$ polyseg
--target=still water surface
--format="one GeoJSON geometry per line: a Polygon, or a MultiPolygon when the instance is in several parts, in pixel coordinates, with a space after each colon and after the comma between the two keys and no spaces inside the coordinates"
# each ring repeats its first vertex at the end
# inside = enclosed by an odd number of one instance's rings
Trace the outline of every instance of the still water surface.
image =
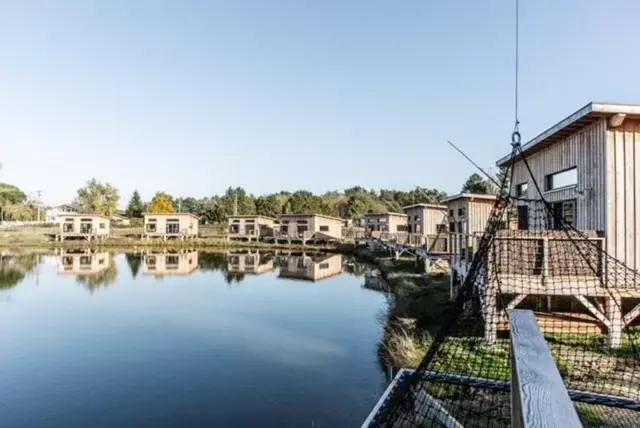
{"type": "Polygon", "coordinates": [[[363,288],[364,277],[352,274],[359,269],[341,256],[286,257],[263,253],[260,257],[193,252],[176,255],[143,255],[98,253],[88,256],[80,254],[3,256],[0,274],[0,427],[137,427],[141,426],[276,427],[354,427],[362,422],[385,387],[386,381],[375,351],[382,332],[377,318],[385,305],[383,295],[363,288]]]}

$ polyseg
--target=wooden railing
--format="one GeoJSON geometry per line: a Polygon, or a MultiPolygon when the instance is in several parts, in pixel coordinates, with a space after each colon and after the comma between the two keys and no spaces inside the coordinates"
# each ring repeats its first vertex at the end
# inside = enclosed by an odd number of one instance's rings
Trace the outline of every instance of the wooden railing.
{"type": "Polygon", "coordinates": [[[511,409],[512,421],[511,426],[515,428],[550,427],[576,428],[582,425],[538,324],[532,311],[526,310],[513,310],[510,317],[511,335],[511,409]]]}
{"type": "MultiPolygon", "coordinates": [[[[489,255],[492,268],[499,274],[506,275],[516,275],[539,276],[543,282],[551,277],[566,276],[589,276],[594,277],[604,275],[606,268],[605,253],[600,250],[605,248],[605,238],[595,237],[583,238],[572,240],[567,237],[559,237],[554,235],[554,231],[541,231],[533,236],[512,237],[508,236],[496,236],[489,255]]],[[[471,234],[449,233],[449,240],[452,259],[458,263],[471,263],[480,243],[482,234],[471,234]]]]}

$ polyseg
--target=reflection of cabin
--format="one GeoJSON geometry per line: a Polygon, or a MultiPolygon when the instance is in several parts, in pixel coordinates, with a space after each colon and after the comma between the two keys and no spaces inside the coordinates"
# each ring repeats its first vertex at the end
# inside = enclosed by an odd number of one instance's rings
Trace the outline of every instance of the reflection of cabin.
{"type": "Polygon", "coordinates": [[[264,236],[272,236],[274,232],[274,226],[277,219],[263,216],[231,216],[228,220],[228,237],[234,239],[246,239],[250,240],[254,239],[258,240],[264,236]]]}
{"type": "Polygon", "coordinates": [[[272,271],[275,269],[274,262],[272,254],[268,254],[256,252],[245,253],[241,252],[232,252],[227,254],[227,271],[233,273],[255,274],[257,275],[272,271]]]}
{"type": "Polygon", "coordinates": [[[342,219],[320,214],[281,214],[279,218],[280,227],[278,232],[275,237],[276,241],[291,243],[298,242],[304,244],[310,241],[315,242],[326,242],[342,240],[342,219]]]}
{"type": "Polygon", "coordinates": [[[189,275],[195,271],[198,267],[198,251],[189,251],[187,252],[168,252],[148,253],[143,256],[143,274],[164,276],[173,275],[189,275]]]}
{"type": "Polygon", "coordinates": [[[366,232],[388,232],[390,233],[407,232],[407,214],[388,212],[384,213],[368,213],[364,215],[365,226],[366,232]]]}
{"type": "Polygon", "coordinates": [[[59,231],[55,239],[62,241],[68,238],[83,238],[89,240],[97,238],[102,239],[108,237],[110,230],[110,221],[108,217],[96,214],[88,214],[66,213],[64,217],[60,217],[59,224],[59,231]]]}
{"type": "Polygon", "coordinates": [[[342,271],[343,260],[342,255],[338,254],[320,255],[307,255],[303,254],[299,256],[287,256],[281,267],[279,277],[284,278],[301,279],[315,281],[322,280],[340,274],[342,271]]]}
{"type": "Polygon", "coordinates": [[[97,274],[109,268],[110,264],[110,254],[107,252],[98,252],[92,253],[88,251],[79,253],[63,252],[59,257],[59,273],[63,274],[86,275],[97,274]]]}
{"type": "Polygon", "coordinates": [[[198,229],[199,217],[189,213],[144,213],[144,222],[142,238],[146,239],[158,237],[163,239],[172,238],[185,239],[190,238],[194,238],[198,236],[198,229]]]}

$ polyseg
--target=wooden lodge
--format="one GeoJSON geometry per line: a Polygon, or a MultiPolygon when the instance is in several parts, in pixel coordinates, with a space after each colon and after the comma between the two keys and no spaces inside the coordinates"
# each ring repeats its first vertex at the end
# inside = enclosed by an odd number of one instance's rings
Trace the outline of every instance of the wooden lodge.
{"type": "Polygon", "coordinates": [[[228,237],[231,239],[254,240],[258,241],[261,237],[268,236],[273,236],[276,222],[276,219],[270,217],[254,215],[243,215],[239,216],[232,216],[228,218],[228,237]]]}
{"type": "Polygon", "coordinates": [[[109,268],[111,261],[110,254],[107,252],[94,252],[87,250],[74,252],[72,251],[62,251],[59,257],[59,274],[84,275],[92,275],[97,274],[109,268]]]}
{"type": "Polygon", "coordinates": [[[408,243],[426,246],[436,252],[442,252],[447,251],[448,246],[447,219],[447,206],[445,205],[419,203],[404,207],[403,210],[407,217],[407,223],[408,243]]]}
{"type": "Polygon", "coordinates": [[[367,232],[407,233],[407,215],[402,213],[388,212],[382,213],[368,213],[364,215],[366,233],[367,232]]]}
{"type": "Polygon", "coordinates": [[[56,240],[61,241],[70,238],[82,238],[90,241],[94,239],[104,239],[110,235],[110,221],[108,217],[97,214],[66,213],[59,221],[59,230],[56,236],[56,240]]]}
{"type": "Polygon", "coordinates": [[[343,265],[343,258],[341,254],[317,255],[309,255],[304,254],[300,255],[293,255],[286,257],[280,269],[279,277],[284,278],[305,280],[312,281],[317,281],[329,278],[341,274],[343,265]]]}
{"type": "Polygon", "coordinates": [[[257,252],[231,252],[227,253],[227,271],[231,273],[240,273],[254,275],[258,275],[275,270],[274,257],[268,254],[263,253],[257,252]]]}
{"type": "MultiPolygon", "coordinates": [[[[640,266],[640,236],[636,232],[640,223],[640,206],[635,202],[640,184],[640,151],[636,148],[640,137],[640,106],[590,103],[521,146],[523,154],[539,187],[538,191],[521,157],[513,166],[512,196],[516,198],[515,209],[517,220],[515,227],[506,227],[496,235],[494,249],[488,257],[489,276],[484,285],[485,313],[485,335],[489,341],[494,340],[505,310],[514,309],[529,296],[545,296],[549,299],[570,295],[603,331],[607,331],[610,345],[618,348],[622,343],[622,329],[640,316],[640,284],[635,272],[640,266]],[[551,205],[552,215],[536,210],[535,203],[542,195],[551,205]],[[508,305],[497,310],[498,291],[511,296],[508,305]],[[558,217],[580,231],[559,231],[558,217]],[[598,251],[605,248],[611,258],[598,251]]],[[[465,225],[456,207],[448,197],[449,213],[452,230],[465,232],[468,236],[452,247],[452,295],[456,293],[453,284],[464,278],[478,243],[478,237],[469,234],[483,229],[481,222],[468,218],[465,225]]],[[[498,167],[509,165],[510,155],[497,161],[498,167]]],[[[487,209],[482,208],[485,222],[491,209],[487,201],[487,209]]]]}
{"type": "Polygon", "coordinates": [[[305,244],[309,242],[327,242],[340,241],[342,238],[342,227],[343,220],[340,218],[319,214],[283,214],[278,217],[279,225],[277,231],[271,239],[276,242],[289,244],[296,243],[305,244]]]}
{"type": "Polygon", "coordinates": [[[163,251],[153,252],[151,251],[144,254],[142,260],[142,272],[144,275],[157,276],[173,276],[180,275],[187,276],[192,274],[198,267],[198,251],[183,251],[171,252],[163,251]]]}
{"type": "Polygon", "coordinates": [[[185,239],[196,238],[198,234],[199,217],[189,213],[144,213],[144,222],[142,235],[142,239],[159,238],[166,239],[170,238],[179,239],[185,239]]]}

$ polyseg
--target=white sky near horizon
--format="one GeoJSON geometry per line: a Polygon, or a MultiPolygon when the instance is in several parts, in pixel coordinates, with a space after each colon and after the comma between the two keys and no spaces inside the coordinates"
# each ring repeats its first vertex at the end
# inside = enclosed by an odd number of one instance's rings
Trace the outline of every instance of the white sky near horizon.
{"type": "MultiPolygon", "coordinates": [[[[485,168],[508,151],[513,122],[514,0],[428,2],[423,0],[369,2],[364,0],[309,2],[286,0],[259,2],[249,0],[198,2],[27,0],[17,1],[0,0],[0,179],[30,192],[41,190],[45,204],[68,203],[89,177],[108,182],[120,189],[122,207],[136,188],[147,201],[160,189],[176,196],[209,196],[222,193],[228,186],[240,186],[255,194],[304,189],[318,193],[350,187],[411,189],[416,186],[439,188],[449,193],[457,192],[474,168],[445,143],[453,141],[485,168]]],[[[521,0],[520,115],[523,138],[527,140],[591,101],[640,103],[639,1],[629,0],[521,0]]]]}

